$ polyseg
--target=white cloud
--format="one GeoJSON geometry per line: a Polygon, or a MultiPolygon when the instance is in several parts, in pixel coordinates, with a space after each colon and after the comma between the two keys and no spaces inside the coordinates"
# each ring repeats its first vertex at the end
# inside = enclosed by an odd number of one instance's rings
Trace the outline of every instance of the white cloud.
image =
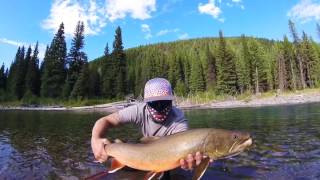
{"type": "Polygon", "coordinates": [[[152,38],[151,30],[149,25],[147,24],[142,24],[141,27],[141,31],[145,33],[145,39],[149,39],[152,38]]]}
{"type": "Polygon", "coordinates": [[[180,40],[185,39],[186,39],[190,36],[189,35],[188,33],[182,33],[184,34],[180,34],[178,37],[178,39],[182,39],[180,40]]]}
{"type": "Polygon", "coordinates": [[[145,32],[150,32],[151,30],[150,31],[150,26],[147,24],[142,24],[141,27],[142,31],[145,32]]]}
{"type": "Polygon", "coordinates": [[[4,38],[0,38],[0,42],[6,44],[12,45],[17,47],[22,46],[25,44],[22,42],[15,41],[4,38]]]}
{"type": "MultiPolygon", "coordinates": [[[[224,22],[225,20],[224,18],[220,17],[222,13],[222,9],[221,8],[217,6],[217,4],[215,0],[209,0],[208,3],[204,4],[201,4],[203,3],[198,4],[198,11],[202,14],[206,14],[210,15],[215,19],[216,19],[221,22],[224,22]]],[[[240,9],[244,10],[245,8],[243,4],[242,5],[242,0],[229,0],[229,2],[224,3],[229,7],[240,7],[240,9]]],[[[222,0],[217,0],[218,4],[222,4],[222,0]]]]}
{"type": "Polygon", "coordinates": [[[240,9],[244,10],[245,8],[243,4],[242,5],[242,0],[232,0],[232,2],[228,2],[225,4],[229,7],[232,7],[237,6],[235,7],[240,7],[240,9]]]}
{"type": "Polygon", "coordinates": [[[218,19],[220,14],[222,13],[221,9],[220,8],[216,6],[215,1],[216,0],[208,0],[210,1],[206,4],[202,4],[201,2],[198,6],[198,9],[201,14],[207,14],[212,16],[213,18],[218,19]]]}
{"type": "Polygon", "coordinates": [[[107,25],[107,22],[112,22],[118,19],[122,19],[128,16],[134,19],[138,19],[143,20],[151,17],[151,13],[156,10],[156,0],[105,0],[105,2],[94,0],[54,0],[50,10],[50,13],[47,19],[43,20],[41,27],[54,33],[56,32],[62,21],[65,26],[65,32],[66,36],[73,36],[76,26],[78,21],[83,21],[85,26],[85,35],[95,35],[100,33],[102,29],[107,25]]]}
{"type": "Polygon", "coordinates": [[[76,0],[55,0],[52,5],[49,17],[42,22],[42,28],[52,31],[54,33],[56,32],[62,21],[64,24],[64,31],[67,36],[72,36],[75,30],[76,24],[77,26],[78,21],[83,21],[85,26],[85,31],[84,33],[88,35],[92,35],[96,34],[102,30],[100,29],[106,25],[106,20],[103,16],[103,9],[97,6],[96,0],[89,0],[89,3],[84,4],[80,4],[80,2],[76,0]]]}
{"type": "MultiPolygon", "coordinates": [[[[31,44],[31,48],[34,50],[36,43],[29,43],[17,41],[11,40],[4,38],[0,38],[0,43],[6,44],[18,47],[20,47],[25,46],[23,47],[28,48],[31,44]]],[[[41,43],[39,43],[38,46],[39,53],[38,57],[41,59],[45,58],[44,57],[45,52],[46,48],[46,45],[45,45],[41,43]]]]}
{"type": "Polygon", "coordinates": [[[106,14],[109,20],[113,21],[117,19],[121,19],[125,18],[126,15],[130,15],[133,19],[140,19],[142,20],[147,19],[151,17],[151,13],[156,10],[156,1],[154,0],[106,0],[107,4],[106,5],[106,14]]]}
{"type": "Polygon", "coordinates": [[[165,35],[169,33],[175,33],[179,32],[179,29],[177,28],[173,29],[164,29],[159,31],[156,35],[157,36],[161,36],[165,35]]]}
{"type": "Polygon", "coordinates": [[[309,21],[313,19],[318,20],[320,20],[320,3],[317,3],[312,0],[301,0],[300,2],[290,9],[288,13],[287,14],[289,17],[300,21],[303,23],[309,21]]]}
{"type": "Polygon", "coordinates": [[[161,36],[169,33],[169,30],[167,29],[163,29],[165,30],[160,30],[157,34],[157,36],[161,36]]]}

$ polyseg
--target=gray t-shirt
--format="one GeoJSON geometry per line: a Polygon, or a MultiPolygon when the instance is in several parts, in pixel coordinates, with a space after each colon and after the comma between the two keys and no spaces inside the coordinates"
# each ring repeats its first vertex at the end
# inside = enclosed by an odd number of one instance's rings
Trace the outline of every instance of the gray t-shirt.
{"type": "Polygon", "coordinates": [[[143,136],[147,137],[152,136],[164,136],[184,131],[188,129],[188,124],[187,120],[184,116],[183,112],[179,109],[173,106],[172,109],[169,114],[168,119],[161,123],[157,123],[153,121],[151,116],[148,111],[146,103],[141,103],[134,105],[123,109],[118,112],[119,114],[120,123],[132,123],[136,124],[141,127],[141,130],[143,134],[143,136]]]}

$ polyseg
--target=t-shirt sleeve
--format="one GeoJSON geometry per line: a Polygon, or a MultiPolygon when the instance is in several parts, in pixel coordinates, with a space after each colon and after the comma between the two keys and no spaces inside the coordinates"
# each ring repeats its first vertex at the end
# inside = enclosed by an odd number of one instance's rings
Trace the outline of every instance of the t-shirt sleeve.
{"type": "Polygon", "coordinates": [[[138,105],[133,105],[118,111],[119,117],[119,118],[120,123],[131,123],[140,124],[139,119],[140,121],[139,114],[139,109],[138,105]]]}
{"type": "Polygon", "coordinates": [[[170,134],[174,134],[176,133],[185,131],[189,129],[187,120],[185,119],[182,120],[178,122],[177,121],[175,127],[170,133],[170,134]]]}
{"type": "Polygon", "coordinates": [[[174,134],[176,133],[185,131],[189,129],[188,121],[185,117],[183,112],[179,109],[176,109],[176,119],[173,124],[173,127],[170,133],[170,134],[174,134]]]}

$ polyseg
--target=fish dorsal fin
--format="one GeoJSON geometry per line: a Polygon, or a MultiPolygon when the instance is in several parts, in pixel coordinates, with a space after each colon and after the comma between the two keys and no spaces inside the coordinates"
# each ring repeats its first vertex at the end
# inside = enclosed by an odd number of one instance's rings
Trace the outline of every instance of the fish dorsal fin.
{"type": "Polygon", "coordinates": [[[195,167],[194,174],[192,178],[192,180],[199,180],[203,175],[208,167],[208,166],[210,162],[210,158],[209,157],[205,157],[207,158],[202,159],[200,164],[199,165],[195,167]]]}
{"type": "Polygon", "coordinates": [[[113,173],[123,168],[124,167],[126,166],[123,164],[122,164],[114,158],[111,160],[111,166],[109,170],[108,169],[108,173],[113,173]]]}
{"type": "Polygon", "coordinates": [[[152,180],[161,179],[162,175],[163,177],[163,172],[149,172],[145,175],[144,180],[152,180]]]}
{"type": "Polygon", "coordinates": [[[161,138],[158,136],[151,136],[149,137],[142,137],[140,140],[141,143],[145,144],[150,143],[159,139],[161,138]]]}

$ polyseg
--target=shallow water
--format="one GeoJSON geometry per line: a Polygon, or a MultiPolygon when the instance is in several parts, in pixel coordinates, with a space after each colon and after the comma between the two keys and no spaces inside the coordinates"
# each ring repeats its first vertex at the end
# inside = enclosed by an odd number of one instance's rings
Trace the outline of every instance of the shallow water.
{"type": "MultiPolygon", "coordinates": [[[[203,179],[291,179],[295,172],[297,177],[307,179],[320,179],[320,103],[300,105],[254,108],[221,109],[217,110],[191,110],[184,112],[189,120],[191,128],[201,128],[208,127],[241,130],[250,132],[253,136],[254,144],[249,150],[233,158],[214,162],[210,166],[203,179]]],[[[104,170],[104,165],[95,163],[90,145],[91,128],[96,120],[104,114],[83,112],[33,111],[0,111],[0,179],[80,179],[104,170]]],[[[142,135],[131,125],[118,128],[107,134],[112,138],[119,138],[134,141],[142,135]]],[[[181,170],[182,174],[190,177],[191,173],[181,170]]]]}

